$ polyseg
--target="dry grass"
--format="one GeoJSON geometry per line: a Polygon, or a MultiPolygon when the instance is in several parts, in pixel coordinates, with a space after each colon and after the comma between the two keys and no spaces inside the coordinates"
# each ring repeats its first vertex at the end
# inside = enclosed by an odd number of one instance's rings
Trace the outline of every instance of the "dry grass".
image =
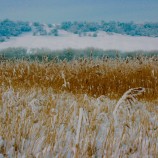
{"type": "Polygon", "coordinates": [[[59,94],[55,94],[51,88],[44,91],[40,89],[22,90],[15,92],[12,88],[1,92],[2,97],[0,109],[0,122],[1,126],[0,131],[0,153],[7,157],[46,157],[103,157],[143,157],[149,155],[155,157],[158,153],[158,124],[157,126],[158,118],[158,110],[156,104],[150,104],[150,112],[148,109],[148,103],[136,103],[134,107],[131,107],[130,114],[128,112],[129,104],[125,103],[120,106],[117,111],[117,116],[118,124],[116,127],[114,123],[113,112],[117,101],[112,101],[104,96],[102,96],[96,99],[83,95],[74,95],[67,93],[59,94]]]}
{"type": "Polygon", "coordinates": [[[114,60],[110,59],[96,60],[89,59],[79,60],[74,60],[71,62],[62,61],[64,62],[56,63],[55,61],[49,62],[29,62],[25,61],[3,62],[0,65],[0,84],[6,87],[10,86],[16,89],[19,88],[29,89],[34,87],[43,88],[43,89],[51,87],[57,92],[65,91],[74,93],[75,94],[86,94],[94,97],[98,97],[101,95],[105,95],[113,99],[118,99],[122,96],[124,92],[131,88],[139,87],[143,87],[146,89],[146,93],[143,96],[143,98],[149,101],[158,98],[158,65],[157,58],[143,58],[128,60],[120,60],[116,59],[114,60]]]}
{"type": "Polygon", "coordinates": [[[42,63],[25,61],[9,62],[5,61],[1,63],[0,68],[0,126],[0,156],[9,157],[26,157],[30,158],[35,157],[41,158],[46,157],[98,157],[132,157],[145,157],[147,156],[156,158],[158,154],[158,110],[157,93],[158,89],[157,80],[158,74],[157,61],[153,59],[139,59],[125,61],[113,60],[102,60],[95,61],[91,60],[75,61],[68,63],[65,61],[61,63],[49,62],[48,64],[46,61],[42,63]],[[136,99],[141,92],[146,101],[139,102],[136,99]],[[120,101],[112,100],[112,98],[120,98],[120,101]],[[132,89],[134,87],[145,87],[132,89]]]}

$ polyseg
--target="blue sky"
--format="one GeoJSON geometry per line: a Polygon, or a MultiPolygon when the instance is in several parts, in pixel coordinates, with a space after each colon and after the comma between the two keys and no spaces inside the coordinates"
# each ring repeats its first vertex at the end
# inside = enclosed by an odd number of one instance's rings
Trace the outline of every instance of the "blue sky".
{"type": "Polygon", "coordinates": [[[149,21],[150,22],[158,22],[158,0],[0,0],[0,19],[8,18],[13,20],[36,21],[44,22],[49,23],[59,23],[63,21],[99,21],[103,20],[108,21],[112,20],[119,21],[132,21],[140,23],[149,21]]]}

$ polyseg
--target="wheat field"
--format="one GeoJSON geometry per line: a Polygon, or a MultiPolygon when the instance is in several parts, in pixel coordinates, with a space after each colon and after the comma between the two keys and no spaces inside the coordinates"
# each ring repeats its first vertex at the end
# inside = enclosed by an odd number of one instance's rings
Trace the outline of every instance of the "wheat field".
{"type": "Polygon", "coordinates": [[[69,62],[56,59],[48,62],[46,56],[42,62],[36,61],[18,60],[0,61],[0,157],[6,157],[31,158],[35,157],[40,158],[64,157],[68,158],[96,157],[110,158],[125,157],[136,158],[149,157],[158,158],[158,66],[158,57],[141,57],[122,59],[110,59],[106,58],[94,60],[92,57],[84,59],[73,60],[69,62]]]}

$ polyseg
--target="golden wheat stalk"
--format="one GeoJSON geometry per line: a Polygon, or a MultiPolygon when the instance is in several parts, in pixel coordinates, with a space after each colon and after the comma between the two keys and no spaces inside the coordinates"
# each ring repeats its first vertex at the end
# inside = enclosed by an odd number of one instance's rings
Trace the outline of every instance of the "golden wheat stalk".
{"type": "Polygon", "coordinates": [[[124,102],[129,102],[127,103],[131,104],[135,103],[136,99],[136,96],[141,95],[144,91],[145,93],[145,88],[140,87],[138,88],[134,88],[130,89],[124,93],[122,97],[121,97],[117,103],[113,113],[114,115],[116,113],[120,105],[124,102]]]}
{"type": "Polygon", "coordinates": [[[137,101],[136,97],[140,95],[144,92],[145,92],[145,88],[141,87],[137,87],[139,88],[132,88],[125,92],[122,97],[121,97],[117,103],[113,112],[113,114],[116,125],[118,124],[117,122],[117,118],[116,114],[119,108],[122,103],[126,103],[126,102],[131,105],[137,101]]]}

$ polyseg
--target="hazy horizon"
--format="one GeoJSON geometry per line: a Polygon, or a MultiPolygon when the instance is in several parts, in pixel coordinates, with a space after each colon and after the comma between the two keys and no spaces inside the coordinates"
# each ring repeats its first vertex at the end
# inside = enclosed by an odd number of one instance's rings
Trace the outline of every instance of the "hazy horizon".
{"type": "Polygon", "coordinates": [[[102,20],[109,21],[113,20],[116,21],[122,21],[126,22],[133,21],[138,23],[147,22],[158,22],[158,0],[135,0],[131,1],[123,0],[97,0],[99,1],[93,0],[82,0],[78,1],[74,0],[21,0],[0,0],[0,20],[8,18],[12,20],[35,21],[43,22],[48,23],[59,23],[63,21],[95,21],[97,22],[102,20]]]}

